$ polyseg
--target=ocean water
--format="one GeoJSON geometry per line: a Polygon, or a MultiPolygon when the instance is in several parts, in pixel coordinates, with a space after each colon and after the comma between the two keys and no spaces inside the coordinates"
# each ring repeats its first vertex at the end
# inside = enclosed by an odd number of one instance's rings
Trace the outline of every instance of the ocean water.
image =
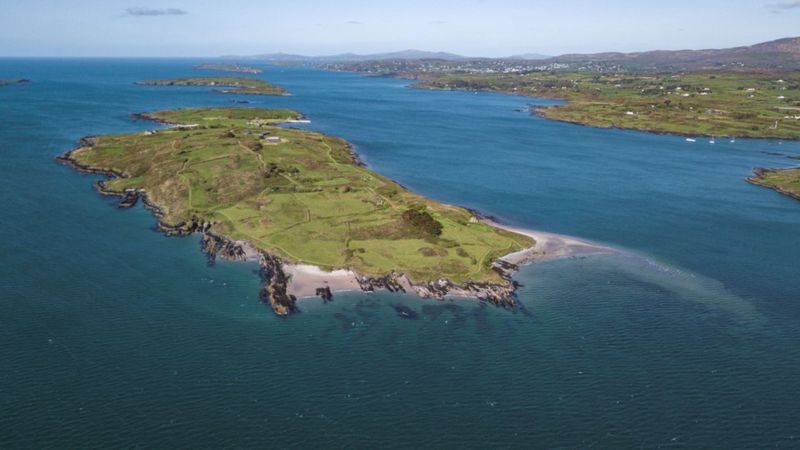
{"type": "Polygon", "coordinates": [[[800,155],[800,142],[749,140],[686,143],[683,138],[617,130],[601,130],[543,120],[518,110],[549,101],[494,94],[413,90],[404,81],[272,66],[259,76],[288,88],[294,96],[275,98],[216,94],[202,88],[136,87],[134,80],[196,75],[192,60],[0,59],[0,78],[31,78],[32,84],[0,87],[0,381],[0,448],[87,447],[275,447],[598,448],[625,447],[720,448],[800,448],[800,202],[743,182],[755,166],[788,167],[797,162],[780,155],[800,155]],[[332,303],[303,299],[300,313],[282,320],[257,301],[259,281],[253,264],[224,263],[208,268],[196,237],[168,238],[153,231],[154,218],[144,209],[118,210],[90,186],[96,177],[79,174],[52,159],[72,147],[81,136],[147,129],[154,125],[129,119],[131,113],[165,108],[228,105],[235,99],[250,100],[253,106],[294,108],[310,116],[310,128],[349,139],[369,166],[420,193],[445,202],[477,208],[509,224],[577,236],[621,249],[620,254],[553,261],[524,267],[518,275],[520,309],[512,312],[469,300],[439,302],[392,294],[339,294],[332,303]],[[419,312],[418,320],[401,320],[391,307],[401,303],[419,312]]]}

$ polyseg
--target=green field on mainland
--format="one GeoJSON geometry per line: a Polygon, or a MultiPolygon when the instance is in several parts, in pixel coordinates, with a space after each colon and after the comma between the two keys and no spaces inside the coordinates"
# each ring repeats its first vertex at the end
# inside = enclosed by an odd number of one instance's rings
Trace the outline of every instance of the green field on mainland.
{"type": "Polygon", "coordinates": [[[111,190],[144,189],[150,200],[164,210],[163,223],[212,223],[214,232],[236,239],[243,239],[290,262],[312,264],[326,269],[350,268],[363,275],[380,276],[393,271],[407,274],[415,283],[445,278],[457,283],[503,281],[490,265],[498,257],[533,245],[533,239],[479,222],[464,208],[442,204],[410,192],[394,182],[356,163],[347,141],[314,132],[277,126],[280,122],[301,117],[294,111],[233,108],[166,110],[146,115],[161,121],[192,126],[131,134],[100,136],[93,145],[76,149],[70,156],[83,165],[125,173],[124,177],[112,179],[106,184],[111,190]]]}
{"type": "Polygon", "coordinates": [[[224,93],[231,93],[257,95],[287,95],[287,91],[281,87],[272,84],[262,80],[245,77],[193,77],[189,78],[170,79],[152,80],[145,80],[137,82],[136,84],[154,86],[166,86],[213,87],[224,93]]]}
{"type": "Polygon", "coordinates": [[[722,72],[672,74],[622,74],[579,72],[531,72],[502,74],[441,73],[420,75],[421,81],[415,86],[425,88],[493,91],[567,100],[567,104],[538,109],[539,113],[548,118],[599,127],[615,127],[676,134],[765,138],[800,139],[800,72],[762,72],[756,73],[722,72]]]}

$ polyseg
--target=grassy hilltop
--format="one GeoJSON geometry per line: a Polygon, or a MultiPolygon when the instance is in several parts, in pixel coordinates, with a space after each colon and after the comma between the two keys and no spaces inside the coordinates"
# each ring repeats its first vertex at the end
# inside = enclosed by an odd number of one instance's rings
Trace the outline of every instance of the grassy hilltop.
{"type": "Polygon", "coordinates": [[[482,74],[450,73],[426,74],[415,86],[425,88],[493,91],[567,100],[567,104],[538,109],[539,113],[547,118],[599,127],[613,127],[689,135],[708,135],[765,138],[800,139],[800,73],[754,73],[726,72],[671,74],[615,74],[580,72],[533,72],[522,74],[482,74]]]}
{"type": "Polygon", "coordinates": [[[246,77],[194,77],[192,78],[169,79],[159,80],[145,80],[137,82],[137,84],[155,86],[201,86],[218,88],[219,92],[228,93],[246,94],[257,95],[287,95],[286,90],[265,81],[246,77]]]}
{"type": "Polygon", "coordinates": [[[150,201],[163,209],[162,223],[173,224],[212,223],[213,232],[235,239],[243,239],[290,262],[312,264],[328,269],[347,267],[365,275],[381,276],[393,271],[405,273],[417,283],[446,278],[454,282],[503,282],[489,265],[498,257],[533,245],[532,239],[478,222],[463,208],[441,204],[410,192],[394,182],[358,164],[346,141],[314,132],[278,127],[278,122],[301,117],[297,112],[284,110],[221,108],[162,111],[145,115],[159,121],[191,126],[141,133],[94,137],[92,144],[74,150],[69,156],[82,166],[125,174],[107,182],[107,188],[119,192],[129,189],[145,190],[150,201]]]}

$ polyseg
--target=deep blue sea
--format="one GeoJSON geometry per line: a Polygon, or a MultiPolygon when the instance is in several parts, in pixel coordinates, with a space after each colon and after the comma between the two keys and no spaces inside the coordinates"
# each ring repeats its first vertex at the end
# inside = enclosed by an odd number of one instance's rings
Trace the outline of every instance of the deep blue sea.
{"type": "Polygon", "coordinates": [[[800,202],[743,182],[755,166],[788,167],[797,162],[775,154],[800,155],[800,142],[746,140],[688,143],[682,137],[590,128],[544,120],[518,110],[549,101],[496,94],[413,90],[404,81],[296,68],[267,67],[260,77],[290,89],[291,97],[251,97],[213,93],[206,89],[134,86],[139,79],[199,75],[192,60],[0,59],[0,78],[30,78],[31,84],[0,87],[0,448],[92,447],[461,448],[716,448],[800,448],[800,202]],[[622,253],[528,265],[518,274],[520,310],[510,311],[467,300],[441,302],[391,294],[339,294],[332,303],[303,299],[300,314],[281,320],[257,300],[259,281],[254,264],[225,263],[208,268],[197,237],[169,238],[153,231],[154,219],[145,209],[119,210],[92,189],[93,176],[79,174],[53,160],[83,136],[153,128],[152,123],[131,121],[131,113],[168,108],[221,105],[247,99],[253,106],[294,108],[309,116],[310,128],[349,139],[369,166],[417,192],[444,202],[476,208],[512,225],[572,235],[617,247],[622,253]],[[419,320],[401,320],[391,306],[402,304],[417,310],[419,320]]]}

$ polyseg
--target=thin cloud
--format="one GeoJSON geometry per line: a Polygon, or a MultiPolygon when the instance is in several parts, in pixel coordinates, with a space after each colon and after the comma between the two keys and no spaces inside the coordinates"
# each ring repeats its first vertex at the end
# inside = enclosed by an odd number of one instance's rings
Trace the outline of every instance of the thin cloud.
{"type": "Polygon", "coordinates": [[[352,25],[363,25],[363,22],[352,20],[348,21],[346,21],[345,24],[352,25]]]}
{"type": "Polygon", "coordinates": [[[774,13],[779,13],[783,11],[793,10],[800,9],[800,1],[790,1],[788,2],[777,3],[765,5],[774,13]]]}
{"type": "Polygon", "coordinates": [[[156,9],[152,8],[133,7],[131,8],[127,8],[125,12],[125,16],[140,17],[167,16],[185,15],[189,13],[187,11],[175,8],[156,9]]]}

